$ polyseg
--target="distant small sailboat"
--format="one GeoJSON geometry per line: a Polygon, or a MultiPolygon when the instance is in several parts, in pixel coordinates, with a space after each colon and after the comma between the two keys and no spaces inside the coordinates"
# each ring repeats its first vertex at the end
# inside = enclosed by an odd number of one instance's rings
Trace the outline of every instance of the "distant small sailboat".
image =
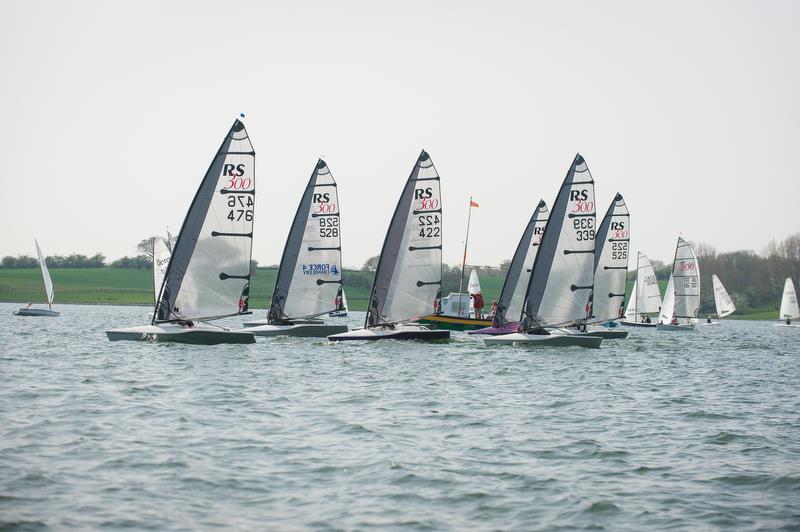
{"type": "Polygon", "coordinates": [[[52,310],[52,304],[54,297],[54,290],[52,281],[46,263],[44,254],[42,252],[37,240],[35,239],[35,245],[37,252],[40,267],[43,279],[48,307],[48,309],[35,308],[30,305],[19,309],[13,312],[14,315],[21,316],[59,317],[60,313],[52,310]]]}
{"type": "Polygon", "coordinates": [[[593,288],[596,218],[594,191],[594,181],[583,157],[577,154],[562,184],[549,216],[530,277],[520,320],[520,332],[484,338],[485,345],[529,345],[599,347],[603,337],[571,332],[566,327],[585,324],[589,317],[589,298],[593,288]]]}
{"type": "Polygon", "coordinates": [[[433,313],[441,300],[442,272],[442,212],[440,178],[428,153],[423,150],[418,158],[401,194],[386,235],[373,281],[364,328],[329,336],[330,341],[395,339],[446,340],[451,336],[449,330],[432,330],[425,326],[413,322],[422,316],[433,313]]]}
{"type": "Polygon", "coordinates": [[[712,321],[710,316],[704,324],[705,325],[716,325],[721,323],[720,319],[733,313],[736,309],[735,305],[721,282],[717,275],[713,273],[712,278],[712,287],[713,285],[717,321],[712,321]]]}
{"type": "Polygon", "coordinates": [[[255,194],[254,172],[255,154],[244,124],[237,118],[225,137],[201,183],[183,223],[166,269],[155,307],[151,325],[106,330],[109,340],[150,340],[210,345],[224,343],[255,343],[253,333],[230,330],[207,322],[211,320],[248,313],[255,194]]]}
{"type": "Polygon", "coordinates": [[[677,331],[694,330],[699,312],[700,300],[700,270],[696,256],[690,244],[679,236],[676,248],[672,271],[665,294],[664,299],[657,326],[657,330],[677,331]]]}
{"type": "Polygon", "coordinates": [[[522,312],[522,308],[534,263],[548,219],[548,210],[545,202],[540,200],[529,221],[524,231],[513,256],[502,287],[493,321],[491,326],[468,332],[471,334],[480,334],[497,335],[510,334],[517,331],[518,319],[522,312]]]}
{"type": "Polygon", "coordinates": [[[336,295],[342,289],[340,212],[336,183],[325,161],[319,159],[312,173],[301,199],[287,239],[276,279],[266,322],[258,321],[245,322],[244,327],[257,336],[275,336],[282,335],[308,337],[323,337],[348,331],[347,324],[328,325],[320,318],[336,309],[336,295]]]}
{"type": "Polygon", "coordinates": [[[656,275],[648,257],[640,251],[637,257],[637,273],[625,313],[625,317],[620,323],[626,326],[655,328],[657,324],[650,316],[656,317],[662,306],[661,296],[656,275]]]}
{"type": "MultiPolygon", "coordinates": [[[[162,285],[171,254],[170,245],[171,237],[168,232],[168,236],[166,240],[160,237],[153,237],[151,243],[153,254],[152,260],[153,262],[153,300],[154,308],[158,301],[159,291],[162,285]]],[[[150,312],[147,319],[152,320],[154,312],[150,312]]]]}
{"type": "Polygon", "coordinates": [[[346,295],[344,289],[340,286],[337,292],[335,300],[334,299],[335,310],[328,313],[329,317],[348,317],[348,305],[346,295]]]}
{"type": "Polygon", "coordinates": [[[788,327],[800,327],[799,323],[792,323],[792,320],[800,319],[800,311],[794,285],[791,279],[787,277],[784,284],[779,315],[780,322],[774,325],[788,327]]]}

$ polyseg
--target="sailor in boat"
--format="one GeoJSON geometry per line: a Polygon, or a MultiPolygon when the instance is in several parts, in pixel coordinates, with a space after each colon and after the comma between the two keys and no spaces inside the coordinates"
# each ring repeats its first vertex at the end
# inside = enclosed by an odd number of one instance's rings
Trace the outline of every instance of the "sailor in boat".
{"type": "Polygon", "coordinates": [[[647,318],[644,316],[642,316],[641,321],[641,323],[647,323],[646,320],[647,318]]]}
{"type": "Polygon", "coordinates": [[[346,310],[344,309],[342,293],[343,289],[342,290],[341,286],[337,292],[334,302],[335,308],[338,311],[346,310]]]}
{"type": "Polygon", "coordinates": [[[791,317],[787,317],[786,321],[786,325],[791,325],[791,317]]]}
{"type": "Polygon", "coordinates": [[[674,314],[672,318],[671,323],[673,325],[679,325],[679,322],[677,316],[674,314]]]}
{"type": "Polygon", "coordinates": [[[712,323],[712,319],[710,315],[708,316],[707,317],[707,322],[708,324],[712,323]]]}
{"type": "Polygon", "coordinates": [[[484,302],[482,296],[480,292],[474,294],[470,294],[473,300],[473,306],[475,314],[475,319],[482,319],[482,311],[484,306],[484,302]]]}
{"type": "Polygon", "coordinates": [[[488,314],[487,319],[491,319],[493,322],[497,312],[497,303],[494,299],[491,303],[490,309],[490,313],[488,314]]]}
{"type": "Polygon", "coordinates": [[[441,289],[439,289],[436,294],[433,305],[434,307],[434,315],[438,315],[442,314],[441,299],[441,289]]]}
{"type": "Polygon", "coordinates": [[[651,319],[648,315],[645,320],[645,324],[646,323],[650,324],[651,323],[651,319]]]}
{"type": "MultiPolygon", "coordinates": [[[[31,308],[33,304],[29,302],[25,308],[31,308]]],[[[788,320],[787,321],[788,323],[788,320]]]]}

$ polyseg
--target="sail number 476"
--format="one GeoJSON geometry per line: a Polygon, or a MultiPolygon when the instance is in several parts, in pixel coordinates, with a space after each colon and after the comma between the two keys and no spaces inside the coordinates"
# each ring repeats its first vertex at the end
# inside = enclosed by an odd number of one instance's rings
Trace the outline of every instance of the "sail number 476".
{"type": "Polygon", "coordinates": [[[228,219],[232,221],[240,221],[244,218],[245,221],[253,221],[253,208],[254,202],[252,196],[248,195],[230,195],[228,198],[227,205],[230,209],[226,217],[228,219]]]}

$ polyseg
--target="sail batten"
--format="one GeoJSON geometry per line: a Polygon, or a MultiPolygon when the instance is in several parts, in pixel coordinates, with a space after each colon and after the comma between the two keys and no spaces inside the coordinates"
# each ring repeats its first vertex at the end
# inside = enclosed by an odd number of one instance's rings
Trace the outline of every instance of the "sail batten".
{"type": "Polygon", "coordinates": [[[593,274],[595,239],[595,212],[594,181],[583,157],[577,154],[560,188],[547,222],[529,281],[520,319],[523,329],[530,330],[548,326],[557,326],[583,321],[589,317],[588,304],[593,285],[593,274]]]}
{"type": "Polygon", "coordinates": [[[441,296],[442,268],[441,264],[442,226],[440,178],[430,157],[423,149],[417,160],[400,196],[384,241],[374,279],[365,323],[366,327],[411,320],[433,312],[435,300],[441,296]]]}
{"type": "Polygon", "coordinates": [[[248,311],[255,193],[255,152],[243,123],[236,119],[224,139],[201,182],[184,220],[165,273],[152,323],[213,319],[241,314],[248,311]]]}
{"type": "Polygon", "coordinates": [[[275,284],[268,314],[268,321],[273,324],[286,320],[316,316],[335,310],[335,300],[342,281],[341,264],[341,244],[340,209],[336,184],[327,164],[320,158],[315,166],[301,199],[288,235],[275,284]]]}

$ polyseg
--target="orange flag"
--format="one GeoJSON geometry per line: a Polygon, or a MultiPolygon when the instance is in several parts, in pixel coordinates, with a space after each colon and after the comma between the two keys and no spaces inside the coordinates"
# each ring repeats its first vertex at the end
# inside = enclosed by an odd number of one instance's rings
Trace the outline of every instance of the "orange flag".
{"type": "Polygon", "coordinates": [[[479,204],[477,202],[470,200],[470,207],[474,207],[478,208],[479,206],[479,204]]]}

